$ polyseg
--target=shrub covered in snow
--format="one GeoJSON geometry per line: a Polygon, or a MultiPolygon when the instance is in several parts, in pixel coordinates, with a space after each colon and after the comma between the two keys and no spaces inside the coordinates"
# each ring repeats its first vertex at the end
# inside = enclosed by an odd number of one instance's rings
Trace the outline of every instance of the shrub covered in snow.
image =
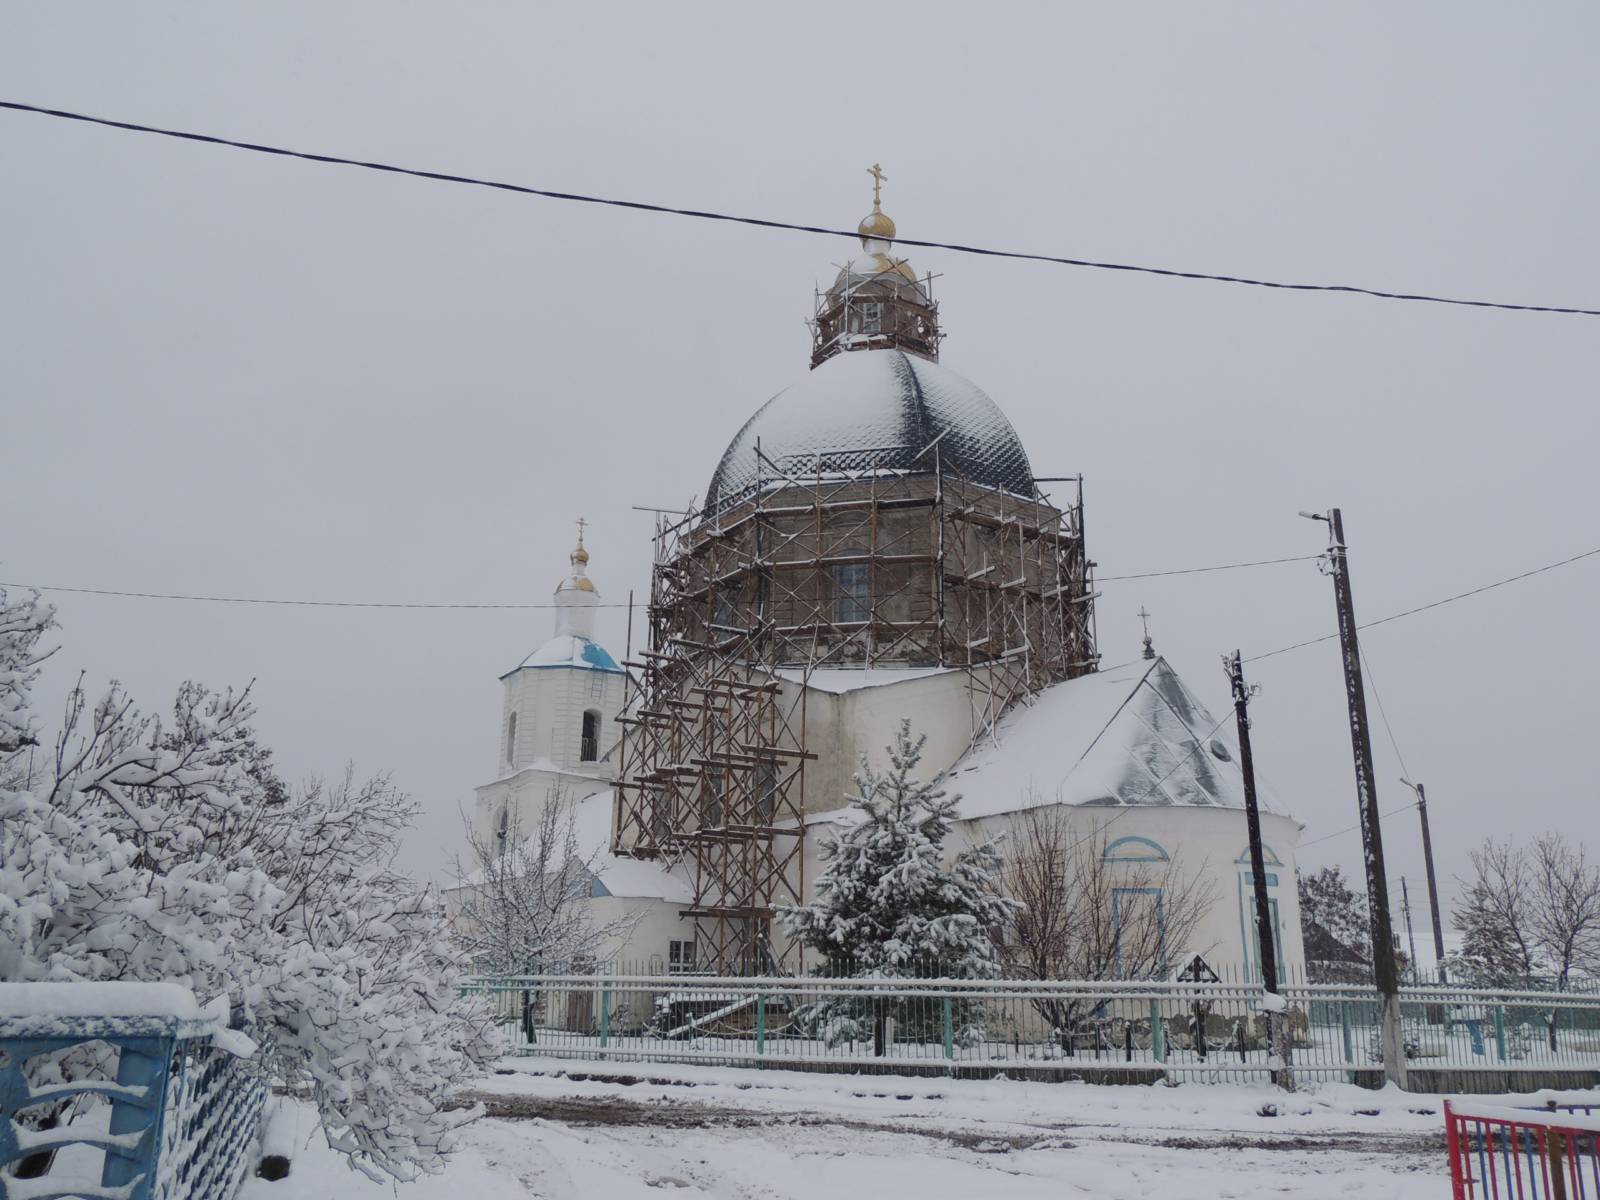
{"type": "MultiPolygon", "coordinates": [[[[989,979],[1001,974],[994,939],[1018,906],[997,892],[1002,862],[994,841],[964,849],[946,867],[944,845],[960,799],[913,777],[926,737],[912,738],[909,722],[904,722],[888,749],[889,769],[880,773],[864,760],[850,805],[862,816],[858,824],[824,841],[820,850],[824,865],[812,904],[779,910],[784,930],[823,954],[834,973],[867,978],[909,977],[933,969],[946,978],[989,979]]],[[[888,1020],[917,1039],[939,1036],[937,1029],[920,1027],[942,1022],[929,1005],[883,1000],[830,1000],[803,1010],[801,1017],[832,1044],[871,1037],[879,1054],[883,1052],[888,1020]]],[[[979,1035],[977,1007],[958,1003],[953,1014],[955,1039],[966,1043],[979,1035]]]]}
{"type": "Polygon", "coordinates": [[[457,959],[437,896],[389,869],[397,840],[415,807],[383,779],[310,784],[293,793],[270,771],[270,754],[251,736],[249,696],[184,685],[167,722],[141,714],[116,683],[92,704],[79,680],[51,753],[30,773],[21,762],[38,726],[28,694],[41,658],[36,648],[53,615],[32,596],[15,602],[0,588],[0,981],[161,980],[183,983],[202,996],[225,995],[263,1044],[263,1061],[285,1080],[310,1084],[330,1142],[369,1176],[400,1178],[440,1170],[469,1111],[446,1110],[450,1088],[479,1074],[497,1047],[486,1012],[456,996],[457,959]]]}

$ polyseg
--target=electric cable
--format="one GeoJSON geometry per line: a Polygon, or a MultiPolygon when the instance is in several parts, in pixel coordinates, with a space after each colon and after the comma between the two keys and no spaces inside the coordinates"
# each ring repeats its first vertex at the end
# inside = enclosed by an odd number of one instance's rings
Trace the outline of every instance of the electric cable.
{"type": "MultiPolygon", "coordinates": [[[[550,199],[834,237],[857,239],[860,232],[655,203],[596,196],[295,149],[102,117],[0,99],[0,108],[121,130],[231,148],[251,152],[478,187],[550,199]]],[[[951,242],[895,237],[896,245],[945,250],[958,253],[1127,273],[1300,292],[1340,293],[1374,298],[1537,313],[1600,316],[1600,309],[1493,301],[1341,284],[1303,283],[1026,252],[951,242]]]]}
{"type": "MultiPolygon", "coordinates": [[[[1364,630],[1430,610],[1553,570],[1566,565],[1600,554],[1600,546],[1561,560],[1478,587],[1357,625],[1357,630],[1364,630]]],[[[1336,632],[1303,641],[1271,651],[1245,658],[1243,662],[1254,662],[1337,638],[1336,632]]]]}
{"type": "Polygon", "coordinates": [[[1386,713],[1377,683],[1364,647],[1360,647],[1358,642],[1358,648],[1366,679],[1371,685],[1374,697],[1387,734],[1400,765],[1404,777],[1409,778],[1410,774],[1386,713]]]}
{"type": "MultiPolygon", "coordinates": [[[[574,607],[620,609],[629,607],[625,602],[603,602],[591,605],[570,605],[546,603],[449,602],[445,603],[421,603],[390,601],[355,601],[257,597],[141,591],[14,582],[0,582],[1,587],[60,593],[171,601],[203,602],[248,605],[419,610],[541,610],[574,607]]],[[[1249,568],[1321,557],[1316,554],[1131,575],[1107,577],[1112,580],[1135,579],[1249,568]]],[[[1098,584],[1107,578],[1094,580],[1098,584]]]]}

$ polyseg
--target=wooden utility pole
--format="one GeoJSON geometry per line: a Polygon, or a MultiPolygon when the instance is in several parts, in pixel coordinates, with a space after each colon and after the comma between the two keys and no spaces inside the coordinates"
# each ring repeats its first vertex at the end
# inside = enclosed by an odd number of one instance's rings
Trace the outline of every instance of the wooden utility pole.
{"type": "Polygon", "coordinates": [[[1431,918],[1438,982],[1446,982],[1445,954],[1441,918],[1424,785],[1402,778],[1402,782],[1412,789],[1417,797],[1431,914],[1431,918]]]}
{"type": "MultiPolygon", "coordinates": [[[[1264,991],[1275,998],[1280,993],[1276,945],[1265,872],[1258,800],[1256,792],[1247,702],[1252,692],[1243,679],[1241,653],[1237,650],[1222,659],[1228,674],[1235,707],[1241,772],[1243,777],[1249,847],[1258,937],[1258,955],[1264,991]]],[[[1287,1090],[1293,1090],[1293,1079],[1289,1068],[1290,1048],[1280,999],[1267,1000],[1268,1053],[1282,1055],[1283,1068],[1272,1070],[1272,1079],[1287,1090]]]]}
{"type": "Polygon", "coordinates": [[[1393,930],[1387,888],[1377,791],[1347,555],[1340,510],[1334,507],[1325,514],[1304,513],[1300,515],[1327,522],[1331,534],[1326,567],[1333,578],[1355,770],[1368,893],[1371,938],[1383,1066],[1386,1079],[1402,1088],[1406,1087],[1406,1068],[1402,1039],[1393,930]]]}

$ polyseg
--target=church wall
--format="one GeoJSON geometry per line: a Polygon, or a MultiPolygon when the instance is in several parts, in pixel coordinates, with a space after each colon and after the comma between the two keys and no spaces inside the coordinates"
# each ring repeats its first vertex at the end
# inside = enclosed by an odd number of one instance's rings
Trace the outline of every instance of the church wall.
{"type": "MultiPolygon", "coordinates": [[[[1203,876],[1212,894],[1211,904],[1195,930],[1192,946],[1168,948],[1174,972],[1179,960],[1200,953],[1219,971],[1256,973],[1255,950],[1245,942],[1254,913],[1245,812],[1240,809],[1186,806],[1146,806],[1126,808],[1066,806],[1074,839],[1103,837],[1107,847],[1124,838],[1144,838],[1162,848],[1187,877],[1203,876]]],[[[1270,900],[1275,902],[1282,953],[1280,970],[1290,978],[1303,978],[1304,958],[1294,854],[1300,827],[1294,819],[1264,812],[1261,816],[1263,842],[1273,853],[1266,861],[1270,900]]],[[[1010,813],[963,822],[960,831],[966,845],[1009,832],[1024,814],[1010,813]]],[[[1132,864],[1135,873],[1140,866],[1159,873],[1165,863],[1132,864]]],[[[1003,857],[1009,852],[1004,841],[1000,848],[1003,857]]],[[[1142,850],[1135,844],[1125,844],[1130,850],[1142,850]]]]}
{"type": "Polygon", "coordinates": [[[562,770],[600,773],[599,764],[580,762],[582,714],[590,708],[601,712],[599,751],[602,756],[616,744],[622,730],[616,721],[623,703],[622,675],[583,668],[523,668],[506,677],[499,737],[498,773],[502,775],[538,762],[549,763],[562,770]],[[514,757],[507,759],[509,718],[514,711],[518,715],[514,757]]]}
{"type": "Polygon", "coordinates": [[[879,769],[887,766],[887,747],[892,743],[902,720],[910,719],[913,736],[926,734],[928,739],[917,775],[928,780],[950,767],[970,747],[972,726],[970,683],[965,672],[954,672],[863,688],[837,695],[814,690],[807,701],[807,749],[820,756],[806,767],[805,812],[818,813],[846,807],[863,754],[879,769]]]}
{"type": "Polygon", "coordinates": [[[494,834],[498,828],[501,810],[507,807],[512,821],[520,827],[525,837],[534,831],[551,798],[560,790],[571,805],[611,786],[605,777],[528,769],[477,788],[472,818],[474,830],[481,836],[494,834]]]}

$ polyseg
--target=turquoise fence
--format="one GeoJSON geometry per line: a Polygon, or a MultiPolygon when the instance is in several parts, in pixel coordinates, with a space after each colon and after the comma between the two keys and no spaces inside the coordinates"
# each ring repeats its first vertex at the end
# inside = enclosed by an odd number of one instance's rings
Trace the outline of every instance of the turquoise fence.
{"type": "MultiPolygon", "coordinates": [[[[1248,982],[897,979],[588,972],[473,977],[463,990],[486,997],[518,1053],[626,1061],[666,1061],[847,1070],[876,1069],[1098,1078],[1268,1079],[1285,1051],[1296,1076],[1368,1080],[1381,1066],[1375,997],[1369,986],[1297,984],[1284,989],[1286,1046],[1271,1046],[1261,986],[1248,982]]],[[[1555,1072],[1592,1072],[1600,1082],[1600,995],[1428,987],[1406,987],[1401,994],[1402,1032],[1408,1066],[1417,1071],[1480,1071],[1530,1078],[1555,1072]]]]}
{"type": "Polygon", "coordinates": [[[10,1200],[53,1200],[64,1197],[103,1200],[232,1200],[254,1160],[255,1137],[268,1090],[249,1060],[255,1049],[249,1038],[226,1028],[226,1013],[199,1010],[186,989],[156,984],[0,984],[0,1192],[10,1200]]]}

